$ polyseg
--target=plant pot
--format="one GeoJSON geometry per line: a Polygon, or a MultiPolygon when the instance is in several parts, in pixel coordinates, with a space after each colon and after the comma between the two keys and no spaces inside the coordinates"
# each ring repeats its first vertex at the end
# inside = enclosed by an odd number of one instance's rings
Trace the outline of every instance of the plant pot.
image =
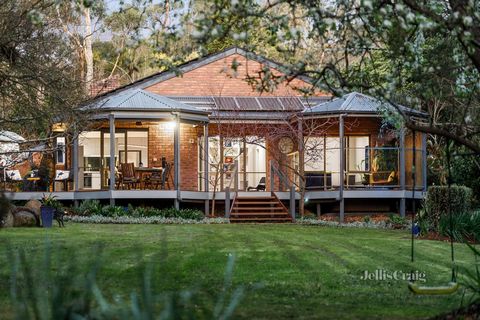
{"type": "Polygon", "coordinates": [[[41,217],[42,225],[44,228],[48,228],[52,227],[53,222],[53,218],[55,210],[55,208],[47,206],[41,206],[41,217]]]}

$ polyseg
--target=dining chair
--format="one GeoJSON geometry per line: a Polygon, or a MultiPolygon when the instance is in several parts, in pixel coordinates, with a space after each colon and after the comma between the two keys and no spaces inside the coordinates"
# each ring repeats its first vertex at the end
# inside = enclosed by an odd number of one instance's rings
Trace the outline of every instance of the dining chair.
{"type": "Polygon", "coordinates": [[[120,182],[120,187],[123,188],[127,187],[128,189],[135,188],[136,188],[140,180],[136,177],[134,163],[121,163],[120,165],[120,169],[121,173],[120,178],[121,184],[120,182]]]}

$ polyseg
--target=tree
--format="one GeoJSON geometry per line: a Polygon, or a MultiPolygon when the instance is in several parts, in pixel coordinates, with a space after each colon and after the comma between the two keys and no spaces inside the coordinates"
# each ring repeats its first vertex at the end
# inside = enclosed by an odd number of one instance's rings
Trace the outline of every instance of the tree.
{"type": "MultiPolygon", "coordinates": [[[[480,98],[479,76],[480,66],[480,3],[462,0],[440,0],[420,2],[408,0],[395,1],[321,1],[313,3],[309,1],[268,1],[260,4],[252,0],[241,0],[232,4],[224,0],[215,0],[211,5],[211,14],[196,20],[199,42],[204,43],[212,39],[238,37],[236,30],[241,30],[249,19],[259,19],[260,28],[266,29],[264,42],[274,45],[277,54],[285,56],[282,60],[289,63],[287,80],[304,74],[313,78],[317,88],[341,95],[346,91],[361,90],[396,106],[406,126],[413,130],[443,136],[480,154],[480,116],[478,106],[480,98]],[[436,120],[423,125],[404,113],[399,104],[405,104],[429,113],[436,120]],[[444,104],[441,111],[435,108],[435,98],[440,98],[444,104]],[[295,21],[307,21],[301,25],[295,21]]],[[[248,32],[245,32],[245,43],[251,43],[248,32]]]]}

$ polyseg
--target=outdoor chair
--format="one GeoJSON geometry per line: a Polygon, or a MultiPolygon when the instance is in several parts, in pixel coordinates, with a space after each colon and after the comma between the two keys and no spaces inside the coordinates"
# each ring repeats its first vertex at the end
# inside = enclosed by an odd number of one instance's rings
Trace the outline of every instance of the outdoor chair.
{"type": "Polygon", "coordinates": [[[68,191],[68,182],[72,182],[73,180],[73,171],[65,170],[56,170],[54,182],[56,183],[57,182],[63,183],[63,191],[68,191]]]}
{"type": "Polygon", "coordinates": [[[125,188],[132,189],[133,186],[134,190],[140,182],[140,180],[136,177],[134,163],[121,163],[120,166],[120,183],[119,185],[121,189],[125,188]]]}
{"type": "Polygon", "coordinates": [[[266,178],[264,177],[262,177],[259,182],[257,186],[255,187],[249,187],[248,186],[247,191],[254,191],[252,190],[259,191],[265,191],[266,189],[266,178]]]}
{"type": "Polygon", "coordinates": [[[165,165],[161,174],[152,174],[146,182],[146,187],[151,187],[157,189],[160,187],[164,191],[166,186],[167,186],[169,190],[170,188],[169,178],[171,173],[172,164],[168,163],[165,163],[165,165]]]}
{"type": "Polygon", "coordinates": [[[8,182],[10,185],[12,189],[13,187],[13,186],[23,182],[23,179],[21,175],[19,170],[5,170],[5,174],[6,182],[8,182]]]}

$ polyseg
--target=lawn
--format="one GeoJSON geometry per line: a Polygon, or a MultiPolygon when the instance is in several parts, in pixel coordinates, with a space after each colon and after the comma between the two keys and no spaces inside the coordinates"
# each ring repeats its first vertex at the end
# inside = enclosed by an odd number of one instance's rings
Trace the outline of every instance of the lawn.
{"type": "MultiPolygon", "coordinates": [[[[105,244],[101,255],[103,263],[98,276],[98,284],[108,298],[118,295],[127,299],[132,291],[139,289],[144,268],[143,260],[153,267],[152,284],[155,293],[161,293],[189,289],[198,291],[207,305],[213,305],[222,290],[228,257],[234,255],[233,287],[245,286],[246,292],[234,314],[234,318],[252,319],[313,318],[379,318],[397,319],[430,317],[459,307],[462,296],[460,292],[450,296],[414,296],[409,292],[405,281],[390,280],[386,281],[362,280],[363,272],[379,269],[408,272],[413,270],[409,261],[410,239],[407,231],[335,228],[291,225],[94,225],[69,223],[65,229],[0,229],[0,242],[24,248],[33,265],[39,265],[47,242],[51,242],[55,259],[61,261],[60,265],[67,265],[75,255],[80,274],[85,272],[98,255],[95,244],[99,242],[105,244]]],[[[429,283],[442,284],[449,281],[449,243],[423,240],[416,242],[418,262],[413,269],[425,272],[429,283]]],[[[0,318],[10,318],[12,313],[8,297],[10,264],[7,258],[6,246],[2,245],[0,258],[0,318]]],[[[472,267],[474,259],[470,250],[458,243],[455,250],[460,268],[472,267]]]]}

